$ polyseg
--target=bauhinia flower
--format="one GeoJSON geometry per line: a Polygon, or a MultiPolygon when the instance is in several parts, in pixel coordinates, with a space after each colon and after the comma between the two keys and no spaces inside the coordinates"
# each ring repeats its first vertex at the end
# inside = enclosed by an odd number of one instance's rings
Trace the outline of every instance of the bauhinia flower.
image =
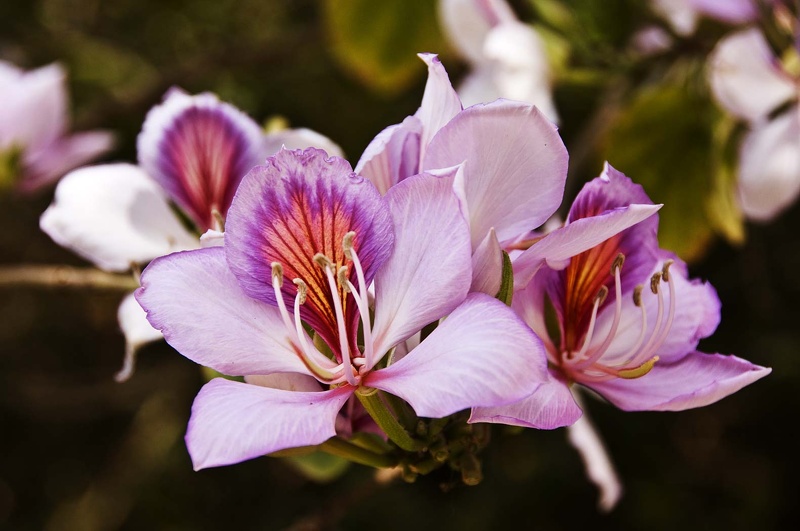
{"type": "Polygon", "coordinates": [[[494,101],[500,97],[535,104],[551,121],[558,121],[558,116],[552,98],[550,69],[543,40],[531,26],[520,22],[505,0],[439,0],[439,16],[446,35],[455,49],[471,65],[472,69],[457,91],[466,106],[494,101]]]}
{"type": "Polygon", "coordinates": [[[109,132],[94,131],[68,135],[69,124],[68,101],[64,70],[60,65],[54,64],[26,72],[7,62],[0,61],[0,189],[10,187],[24,193],[33,192],[53,182],[68,171],[101,155],[111,149],[113,137],[109,132]]]}
{"type": "MultiPolygon", "coordinates": [[[[589,388],[623,410],[681,410],[708,405],[769,374],[770,370],[734,356],[702,353],[696,350],[699,340],[710,335],[718,326],[720,303],[710,284],[688,279],[686,265],[672,254],[659,248],[657,240],[658,217],[654,215],[563,262],[540,268],[527,284],[519,282],[513,300],[513,308],[545,343],[552,380],[523,401],[510,406],[474,409],[471,422],[500,422],[547,429],[557,427],[577,418],[581,413],[571,394],[571,388],[575,383],[589,388]]],[[[585,186],[573,203],[563,231],[567,231],[572,224],[593,221],[602,223],[609,212],[635,204],[644,206],[651,203],[642,188],[608,165],[602,175],[585,186]]]]}
{"type": "MultiPolygon", "coordinates": [[[[740,146],[738,176],[739,201],[745,215],[755,220],[767,221],[773,218],[794,202],[800,192],[800,106],[797,102],[800,97],[800,77],[789,73],[772,51],[760,30],[754,27],[733,34],[722,39],[710,58],[709,69],[709,80],[715,98],[727,111],[746,122],[750,129],[740,146]]],[[[800,57],[800,49],[794,49],[795,58],[800,57]]]]}
{"type": "MultiPolygon", "coordinates": [[[[137,142],[139,165],[120,163],[81,168],[70,173],[58,184],[54,201],[41,217],[40,226],[51,238],[107,271],[129,271],[132,265],[147,263],[155,257],[200,246],[199,235],[211,230],[221,232],[225,216],[241,179],[254,166],[266,159],[269,140],[255,122],[239,110],[209,93],[192,96],[173,88],[167,93],[163,102],[148,113],[137,142]],[[174,203],[194,225],[194,231],[187,230],[169,203],[174,203]]],[[[119,322],[126,336],[128,357],[121,378],[130,374],[133,353],[137,347],[160,338],[160,334],[149,326],[142,311],[130,295],[120,305],[119,322]]]]}
{"type": "Polygon", "coordinates": [[[227,375],[246,377],[244,383],[217,377],[203,387],[194,402],[186,442],[196,469],[234,463],[287,448],[320,444],[335,435],[337,413],[355,393],[369,411],[376,388],[405,400],[419,416],[441,418],[473,406],[508,404],[528,395],[539,386],[546,373],[540,341],[505,304],[481,293],[467,294],[471,283],[470,234],[460,203],[451,186],[459,168],[410,177],[381,196],[371,182],[356,175],[346,161],[313,148],[302,151],[282,150],[249,173],[242,182],[228,214],[224,246],[177,253],[154,260],[142,274],[142,287],[135,293],[151,324],[184,356],[227,375]],[[429,324],[447,316],[436,329],[400,360],[392,355],[393,348],[429,324]]]}

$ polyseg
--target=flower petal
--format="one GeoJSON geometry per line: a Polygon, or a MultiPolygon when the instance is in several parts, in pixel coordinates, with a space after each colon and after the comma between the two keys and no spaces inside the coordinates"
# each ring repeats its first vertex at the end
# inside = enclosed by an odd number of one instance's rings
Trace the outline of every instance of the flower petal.
{"type": "Polygon", "coordinates": [[[295,372],[310,374],[296,353],[290,339],[290,334],[276,309],[246,296],[227,267],[223,248],[214,247],[174,254],[156,259],[142,273],[142,287],[136,291],[136,298],[147,313],[147,318],[153,327],[162,331],[167,342],[187,358],[225,374],[238,375],[268,374],[275,372],[295,372]]]}
{"type": "Polygon", "coordinates": [[[225,215],[239,183],[246,173],[263,159],[265,148],[261,130],[255,122],[232,105],[219,101],[215,95],[208,93],[192,96],[173,88],[166,95],[163,103],[150,110],[137,141],[139,163],[168,193],[173,200],[185,210],[202,231],[214,226],[214,210],[225,215]]]}
{"type": "Polygon", "coordinates": [[[763,221],[769,221],[793,203],[800,192],[800,106],[795,105],[785,113],[770,121],[757,124],[747,136],[741,146],[739,169],[739,196],[742,209],[748,218],[763,221]]]}
{"type": "Polygon", "coordinates": [[[598,488],[600,492],[600,497],[598,501],[598,508],[605,512],[609,512],[615,507],[622,495],[622,485],[617,475],[612,462],[603,444],[588,415],[584,415],[568,428],[568,437],[571,444],[579,453],[584,463],[587,476],[598,488]]]}
{"type": "Polygon", "coordinates": [[[141,263],[174,251],[198,246],[198,241],[186,231],[168,205],[159,187],[138,167],[128,164],[110,164],[83,168],[73,171],[61,180],[56,189],[54,201],[40,218],[40,228],[60,245],[70,249],[103,269],[114,271],[127,271],[133,263],[141,263]]]}
{"type": "Polygon", "coordinates": [[[423,341],[405,357],[384,369],[371,372],[364,380],[367,385],[389,392],[406,400],[419,416],[440,418],[467,408],[486,406],[499,406],[515,402],[529,396],[548,379],[543,345],[524,323],[504,304],[482,293],[473,293],[423,341]]]}
{"type": "Polygon", "coordinates": [[[67,172],[93,159],[110,150],[113,145],[114,137],[110,132],[102,131],[90,131],[76,134],[60,139],[38,150],[25,150],[25,178],[20,184],[21,191],[30,192],[45,186],[63,175],[67,172]]]}
{"type": "Polygon", "coordinates": [[[573,396],[568,385],[551,373],[549,378],[531,395],[518,402],[503,406],[474,408],[469,419],[469,423],[483,422],[496,423],[548,430],[571,425],[579,419],[582,413],[573,396]]]}
{"type": "Polygon", "coordinates": [[[472,284],[470,288],[470,292],[481,292],[493,297],[497,295],[501,286],[503,270],[503,257],[501,248],[494,229],[491,229],[484,240],[478,246],[472,256],[472,269],[473,275],[472,284]]]}
{"type": "Polygon", "coordinates": [[[508,4],[503,0],[440,0],[439,5],[439,17],[446,36],[457,52],[472,63],[481,63],[484,59],[484,43],[491,28],[503,22],[517,21],[516,17],[508,4]]]}
{"type": "Polygon", "coordinates": [[[327,137],[317,132],[307,128],[296,128],[294,129],[286,129],[273,132],[266,134],[265,139],[266,146],[265,152],[270,155],[276,153],[282,148],[289,149],[304,149],[309,147],[313,147],[324,150],[329,156],[344,157],[341,147],[327,137]]]}
{"type": "Polygon", "coordinates": [[[433,138],[423,161],[423,169],[445,168],[466,162],[464,169],[464,191],[469,210],[473,249],[479,244],[493,226],[501,242],[512,239],[542,224],[561,203],[566,176],[568,155],[554,125],[537,109],[530,105],[502,100],[490,104],[473,106],[458,114],[433,138]]]}
{"type": "MultiPolygon", "coordinates": [[[[363,269],[367,286],[391,252],[394,236],[391,217],[385,201],[371,183],[353,173],[347,161],[336,157],[327,157],[324,151],[311,148],[303,151],[282,150],[268,159],[266,165],[254,168],[243,180],[230,210],[226,226],[225,247],[229,265],[246,294],[269,304],[277,304],[272,283],[272,263],[281,263],[284,274],[283,295],[288,306],[292,307],[297,291],[292,279],[301,278],[308,287],[307,298],[300,311],[303,319],[323,337],[335,353],[339,350],[337,318],[334,311],[334,301],[325,274],[313,257],[321,253],[335,265],[334,275],[348,263],[343,250],[343,237],[350,231],[357,233],[353,244],[363,269]]],[[[340,291],[346,324],[351,327],[359,314],[352,296],[340,291]]],[[[353,267],[349,267],[349,279],[358,285],[353,267]]]]}
{"type": "Polygon", "coordinates": [[[752,28],[735,33],[722,39],[718,44],[710,58],[709,69],[709,78],[712,90],[718,102],[731,113],[739,117],[752,122],[763,118],[781,104],[798,95],[798,86],[778,68],[775,58],[766,40],[758,29],[752,28]]]}
{"type": "Polygon", "coordinates": [[[749,22],[758,18],[758,11],[756,4],[753,0],[689,0],[695,9],[721,21],[731,24],[739,24],[749,22]]]}
{"type": "Polygon", "coordinates": [[[129,293],[120,304],[117,315],[119,325],[125,337],[125,356],[122,369],[115,376],[115,381],[120,382],[126,381],[132,376],[135,366],[135,359],[138,349],[148,343],[163,339],[161,332],[153,328],[147,320],[145,312],[136,300],[133,293],[129,293]]]}
{"type": "Polygon", "coordinates": [[[628,411],[650,410],[679,411],[711,404],[770,374],[771,369],[758,366],[737,357],[717,354],[707,354],[697,351],[688,353],[684,358],[657,362],[649,373],[638,379],[616,379],[591,385],[593,389],[621,409],[628,411]]]}
{"type": "Polygon", "coordinates": [[[352,388],[347,386],[324,392],[297,392],[275,389],[217,378],[206,384],[200,391],[194,401],[186,437],[186,442],[195,470],[236,463],[283,449],[320,444],[335,435],[335,421],[338,412],[352,393],[352,388]]]}
{"type": "Polygon", "coordinates": [[[67,126],[67,96],[65,82],[66,73],[60,65],[54,63],[28,72],[12,67],[6,68],[3,82],[0,88],[3,104],[0,108],[0,152],[6,148],[16,146],[36,151],[56,141],[64,132],[67,126]]]}
{"type": "MultiPolygon", "coordinates": [[[[462,104],[451,84],[447,73],[438,57],[434,54],[423,53],[418,55],[428,66],[428,78],[420,107],[414,115],[422,124],[422,129],[420,141],[420,160],[424,159],[427,146],[440,129],[462,110],[462,104]]],[[[457,162],[438,167],[440,168],[450,167],[462,161],[457,162]]]]}
{"type": "Polygon", "coordinates": [[[455,168],[443,171],[439,176],[424,174],[407,179],[392,188],[386,197],[394,224],[395,241],[393,253],[375,277],[375,318],[373,333],[376,361],[391,348],[420,330],[426,325],[445,316],[458,306],[466,297],[471,280],[471,254],[468,227],[457,197],[452,188],[453,176],[457,172],[455,168]]]}
{"type": "Polygon", "coordinates": [[[401,123],[386,128],[371,141],[355,168],[356,173],[370,180],[383,196],[390,188],[405,178],[418,173],[419,165],[420,137],[422,130],[422,123],[415,116],[409,116],[401,123]]]}

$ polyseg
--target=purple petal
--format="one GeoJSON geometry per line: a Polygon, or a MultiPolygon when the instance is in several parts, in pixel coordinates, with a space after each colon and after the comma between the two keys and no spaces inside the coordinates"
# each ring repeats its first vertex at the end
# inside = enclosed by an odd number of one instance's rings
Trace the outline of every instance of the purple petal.
{"type": "Polygon", "coordinates": [[[580,417],[582,413],[581,409],[577,404],[568,385],[551,372],[550,378],[537,389],[533,394],[518,402],[509,405],[496,407],[482,407],[473,409],[469,421],[471,423],[481,422],[505,424],[540,429],[553,429],[574,424],[580,417]]]}
{"type": "Polygon", "coordinates": [[[233,464],[283,449],[320,444],[335,435],[335,422],[338,412],[354,391],[349,385],[327,392],[297,392],[274,389],[218,378],[206,384],[200,391],[194,401],[186,436],[186,442],[195,470],[211,467],[233,464]]]}
{"type": "Polygon", "coordinates": [[[390,188],[407,177],[419,173],[421,123],[415,116],[409,116],[401,123],[386,128],[373,139],[364,152],[355,169],[356,173],[370,180],[383,196],[390,188]]]}
{"type": "Polygon", "coordinates": [[[501,286],[503,269],[503,257],[501,248],[494,229],[491,229],[484,239],[475,250],[472,257],[472,265],[473,277],[472,284],[470,288],[470,292],[481,292],[491,296],[496,296],[501,286]]]}
{"type": "Polygon", "coordinates": [[[268,374],[275,372],[294,372],[310,374],[296,353],[289,338],[292,334],[285,327],[277,310],[245,295],[228,269],[222,247],[204,249],[174,254],[154,260],[141,275],[142,287],[136,291],[136,298],[147,313],[148,320],[153,327],[162,331],[167,342],[189,359],[228,375],[268,374]]]}
{"type": "Polygon", "coordinates": [[[251,168],[263,159],[264,145],[261,129],[255,122],[233,106],[219,101],[215,95],[208,93],[190,96],[174,88],[167,93],[163,103],[155,107],[149,112],[137,141],[139,163],[190,216],[202,232],[214,226],[214,210],[225,215],[240,181],[251,168]]]}
{"type": "Polygon", "coordinates": [[[600,497],[598,501],[598,508],[604,512],[608,512],[615,507],[622,495],[622,485],[618,477],[613,464],[600,437],[588,416],[584,414],[568,430],[569,441],[578,452],[583,460],[587,476],[598,488],[600,492],[600,497]]]}
{"type": "Polygon", "coordinates": [[[711,404],[770,374],[771,369],[758,366],[737,357],[717,354],[707,354],[695,351],[689,353],[681,359],[657,362],[649,373],[638,379],[616,379],[605,382],[592,384],[593,389],[621,409],[628,411],[648,410],[677,411],[699,407],[711,404]]]}
{"type": "Polygon", "coordinates": [[[508,4],[503,0],[441,0],[438,5],[439,9],[439,17],[446,36],[457,52],[466,59],[474,63],[479,63],[484,60],[484,43],[491,28],[503,22],[517,21],[516,17],[508,4]]]}
{"type": "Polygon", "coordinates": [[[49,184],[62,176],[67,172],[98,157],[111,149],[114,141],[113,135],[109,132],[101,131],[93,131],[76,134],[59,139],[40,150],[25,150],[25,178],[20,184],[20,190],[25,193],[32,192],[49,184]]]}
{"type": "MultiPolygon", "coordinates": [[[[457,115],[462,109],[461,101],[452,86],[446,71],[438,57],[434,54],[423,53],[418,55],[428,66],[428,79],[420,107],[414,116],[422,122],[422,128],[420,144],[420,160],[424,159],[426,150],[431,140],[441,128],[457,115]]],[[[461,160],[435,167],[440,168],[450,167],[459,164],[461,160]]],[[[435,169],[431,165],[425,169],[435,169]]]]}
{"type": "Polygon", "coordinates": [[[386,197],[394,224],[395,242],[392,254],[375,278],[375,321],[373,329],[376,360],[397,344],[420,330],[426,325],[445,316],[458,306],[466,297],[471,280],[471,253],[468,227],[457,197],[452,188],[453,176],[456,170],[451,169],[438,176],[424,174],[407,179],[391,189],[386,197]]]}
{"type": "Polygon", "coordinates": [[[309,147],[313,147],[324,150],[329,156],[344,157],[341,147],[325,136],[315,131],[305,128],[296,128],[294,129],[284,129],[266,134],[265,139],[265,152],[270,155],[278,152],[281,148],[290,149],[304,149],[309,147]]]}
{"type": "Polygon", "coordinates": [[[479,244],[493,226],[501,242],[513,239],[540,225],[554,212],[561,202],[566,176],[568,155],[554,125],[534,106],[501,100],[490,104],[474,106],[460,113],[441,129],[431,142],[423,161],[423,169],[451,167],[466,161],[464,169],[464,191],[469,210],[473,249],[479,244]]]}
{"type": "Polygon", "coordinates": [[[751,0],[690,0],[691,6],[695,9],[721,21],[732,24],[739,24],[749,22],[757,19],[758,13],[755,2],[751,0]]]}
{"type": "Polygon", "coordinates": [[[60,65],[54,63],[31,71],[25,72],[10,65],[5,69],[0,84],[0,100],[3,104],[0,108],[0,150],[15,145],[35,152],[54,143],[67,129],[67,95],[65,81],[66,73],[60,65]]]}
{"type": "MultiPolygon", "coordinates": [[[[283,150],[268,159],[265,165],[254,168],[243,180],[231,207],[226,225],[225,248],[229,265],[247,295],[270,304],[277,304],[272,284],[272,263],[282,264],[284,275],[283,294],[288,307],[292,307],[297,291],[292,279],[301,278],[308,287],[308,298],[301,308],[301,317],[318,332],[335,352],[339,351],[338,330],[333,299],[325,274],[314,260],[315,254],[322,253],[338,268],[348,264],[343,247],[344,236],[351,231],[357,233],[353,244],[363,268],[367,285],[391,252],[394,237],[391,217],[385,201],[371,183],[353,173],[347,161],[336,157],[327,157],[324,151],[311,148],[303,151],[283,150]]],[[[351,295],[340,293],[345,309],[345,319],[350,331],[354,332],[358,311],[351,295]]],[[[349,279],[358,286],[353,267],[349,267],[349,279]]]]}
{"type": "Polygon", "coordinates": [[[473,293],[421,343],[405,357],[386,368],[372,372],[365,379],[366,385],[381,389],[406,400],[419,416],[440,418],[467,408],[486,406],[499,406],[518,401],[531,394],[548,379],[544,351],[541,342],[506,305],[484,294],[473,293]]]}

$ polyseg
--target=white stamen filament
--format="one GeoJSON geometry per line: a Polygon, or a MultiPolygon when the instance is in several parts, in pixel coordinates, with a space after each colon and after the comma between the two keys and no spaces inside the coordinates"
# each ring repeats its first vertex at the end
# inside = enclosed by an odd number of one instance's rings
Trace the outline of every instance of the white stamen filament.
{"type": "Polygon", "coordinates": [[[593,364],[602,357],[616,336],[621,317],[622,309],[622,298],[620,273],[624,259],[621,253],[612,265],[615,283],[615,312],[611,327],[604,341],[586,360],[576,363],[575,368],[582,369],[593,364]]]}
{"type": "Polygon", "coordinates": [[[358,290],[354,289],[353,285],[348,279],[347,284],[355,299],[361,316],[365,350],[364,355],[367,367],[371,367],[375,363],[369,311],[368,291],[366,284],[364,272],[357,254],[353,246],[353,240],[356,234],[351,231],[346,234],[343,240],[343,247],[345,256],[352,261],[356,273],[359,286],[358,290]]]}
{"type": "Polygon", "coordinates": [[[327,278],[336,317],[342,360],[344,366],[346,379],[350,385],[356,386],[357,382],[354,374],[353,374],[344,315],[341,300],[330,262],[324,255],[318,254],[313,257],[322,267],[327,278]]]}
{"type": "Polygon", "coordinates": [[[582,359],[588,349],[593,337],[599,305],[603,302],[607,293],[607,289],[604,285],[601,290],[595,298],[593,309],[588,329],[582,347],[576,355],[569,357],[568,353],[566,350],[562,358],[564,362],[571,364],[576,363],[582,359]]]}

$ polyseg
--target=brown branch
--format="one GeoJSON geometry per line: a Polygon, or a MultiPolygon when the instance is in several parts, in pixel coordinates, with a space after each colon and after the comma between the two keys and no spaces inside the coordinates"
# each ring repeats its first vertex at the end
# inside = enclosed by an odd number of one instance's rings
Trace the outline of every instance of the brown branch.
{"type": "Polygon", "coordinates": [[[13,265],[11,266],[0,266],[0,288],[15,286],[80,289],[84,288],[106,290],[132,291],[140,286],[133,276],[125,274],[114,274],[91,268],[81,268],[59,265],[13,265]]]}

